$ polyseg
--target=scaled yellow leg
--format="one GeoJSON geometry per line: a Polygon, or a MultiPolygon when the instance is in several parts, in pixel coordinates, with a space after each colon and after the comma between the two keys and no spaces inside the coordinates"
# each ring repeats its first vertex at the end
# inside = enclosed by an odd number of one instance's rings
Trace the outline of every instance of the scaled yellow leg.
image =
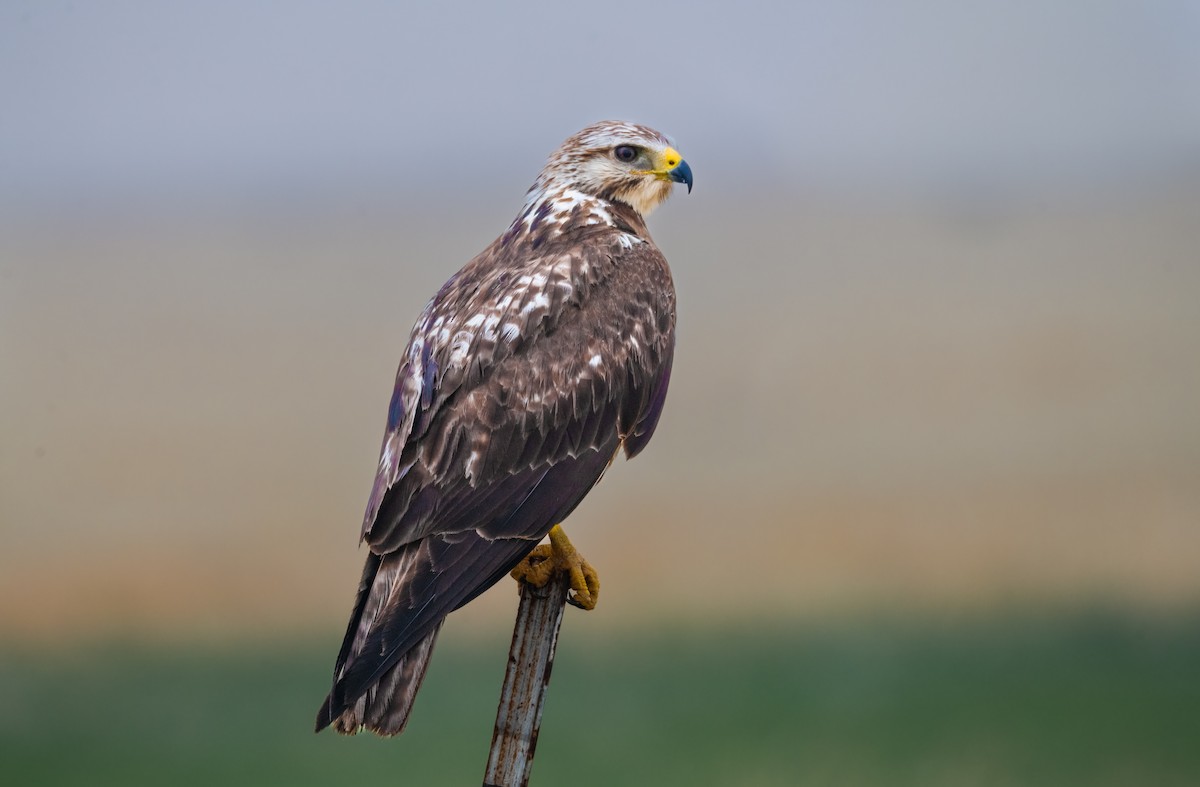
{"type": "Polygon", "coordinates": [[[570,541],[560,525],[555,525],[549,532],[550,544],[537,546],[511,573],[514,579],[540,587],[545,585],[558,570],[569,574],[571,593],[567,602],[584,610],[591,610],[596,606],[600,585],[598,575],[592,566],[578,552],[570,541]]]}

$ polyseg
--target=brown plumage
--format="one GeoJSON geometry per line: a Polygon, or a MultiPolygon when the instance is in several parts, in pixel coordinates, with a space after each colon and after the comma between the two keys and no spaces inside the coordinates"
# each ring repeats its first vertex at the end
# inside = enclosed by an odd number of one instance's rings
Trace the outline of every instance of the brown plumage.
{"type": "Polygon", "coordinates": [[[385,736],[403,731],[444,617],[502,579],[591,489],[620,448],[631,458],[643,449],[655,429],[667,390],[674,346],[675,294],[668,265],[648,234],[643,217],[668,196],[674,182],[691,183],[691,170],[659,132],[629,123],[601,122],[568,139],[551,158],[529,192],[522,211],[504,233],[449,280],[428,304],[413,329],[396,380],[376,479],[368,503],[361,536],[370,549],[348,628],[335,666],[333,687],[317,715],[317,731],[332,723],[339,732],[353,733],[362,727],[385,736]]]}

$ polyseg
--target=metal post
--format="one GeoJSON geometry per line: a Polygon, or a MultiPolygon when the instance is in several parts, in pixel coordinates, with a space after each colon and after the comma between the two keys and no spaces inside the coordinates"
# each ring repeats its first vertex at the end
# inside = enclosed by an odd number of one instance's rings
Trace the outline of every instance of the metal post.
{"type": "Polygon", "coordinates": [[[570,580],[565,572],[557,572],[544,587],[538,588],[521,581],[520,600],[483,787],[527,787],[538,737],[545,695],[549,681],[570,580]]]}

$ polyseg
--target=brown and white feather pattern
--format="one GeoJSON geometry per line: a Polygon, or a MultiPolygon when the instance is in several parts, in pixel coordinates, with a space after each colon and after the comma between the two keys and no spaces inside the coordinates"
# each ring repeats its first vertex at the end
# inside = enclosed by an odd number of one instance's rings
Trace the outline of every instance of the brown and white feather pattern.
{"type": "MultiPolygon", "coordinates": [[[[594,485],[620,447],[631,457],[643,448],[657,424],[669,379],[674,341],[675,295],[667,263],[649,237],[641,212],[610,194],[627,194],[630,185],[616,178],[595,184],[589,163],[623,140],[665,147],[665,137],[641,126],[612,123],[595,125],[565,142],[532,187],[521,212],[502,235],[447,282],[424,309],[411,334],[397,377],[377,474],[364,517],[362,537],[371,550],[336,669],[334,685],[317,719],[318,729],[334,721],[338,730],[349,734],[364,726],[383,735],[403,730],[443,618],[503,577],[594,485]]],[[[660,181],[645,184],[659,202],[660,181]]]]}

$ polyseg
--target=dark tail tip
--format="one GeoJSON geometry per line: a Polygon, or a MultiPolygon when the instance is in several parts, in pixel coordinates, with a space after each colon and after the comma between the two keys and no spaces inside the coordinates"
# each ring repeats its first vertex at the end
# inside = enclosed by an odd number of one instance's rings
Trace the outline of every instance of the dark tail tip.
{"type": "Polygon", "coordinates": [[[322,730],[331,725],[340,713],[335,714],[332,707],[333,697],[332,692],[324,701],[317,715],[315,725],[314,733],[320,733],[322,730]]]}

